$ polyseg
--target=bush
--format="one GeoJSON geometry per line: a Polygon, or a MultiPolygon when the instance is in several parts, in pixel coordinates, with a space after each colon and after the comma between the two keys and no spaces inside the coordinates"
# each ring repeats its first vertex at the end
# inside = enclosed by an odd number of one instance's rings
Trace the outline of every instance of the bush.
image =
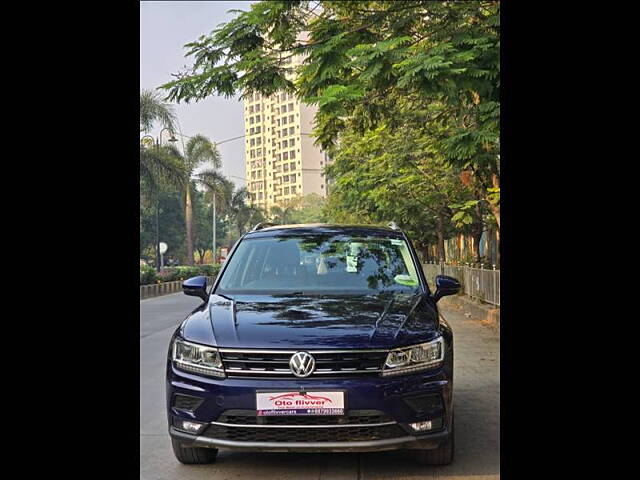
{"type": "Polygon", "coordinates": [[[145,273],[147,272],[146,268],[148,268],[152,271],[146,276],[143,275],[143,266],[140,270],[140,277],[141,285],[159,282],[164,282],[183,281],[189,278],[197,276],[216,276],[221,268],[219,264],[212,265],[209,264],[205,265],[184,266],[170,267],[164,267],[157,275],[153,267],[145,267],[145,273]],[[143,278],[145,279],[145,283],[143,283],[143,278]]]}
{"type": "Polygon", "coordinates": [[[157,276],[155,268],[151,266],[147,265],[140,265],[140,285],[144,285],[153,284],[157,282],[157,276]]]}

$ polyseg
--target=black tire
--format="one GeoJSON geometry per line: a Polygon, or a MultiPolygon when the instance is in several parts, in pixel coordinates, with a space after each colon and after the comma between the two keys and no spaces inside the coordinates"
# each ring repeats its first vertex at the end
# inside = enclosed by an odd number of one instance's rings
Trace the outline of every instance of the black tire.
{"type": "Polygon", "coordinates": [[[454,417],[452,416],[451,432],[446,442],[436,449],[424,450],[420,450],[416,451],[416,459],[420,464],[427,465],[448,465],[454,460],[455,438],[454,417]]]}
{"type": "Polygon", "coordinates": [[[171,440],[173,449],[175,456],[180,463],[187,464],[207,464],[214,463],[217,456],[218,450],[213,448],[187,447],[183,446],[178,440],[172,438],[171,440]]]}

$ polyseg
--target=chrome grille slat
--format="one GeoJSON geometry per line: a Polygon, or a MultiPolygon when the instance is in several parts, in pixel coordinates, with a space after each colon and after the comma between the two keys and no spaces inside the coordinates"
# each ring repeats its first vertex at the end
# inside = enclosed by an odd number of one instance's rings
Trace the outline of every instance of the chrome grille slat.
{"type": "MultiPolygon", "coordinates": [[[[230,376],[279,376],[287,378],[298,378],[290,371],[289,364],[290,357],[299,350],[286,351],[280,350],[271,351],[265,350],[240,350],[221,348],[220,351],[226,372],[230,376]]],[[[380,373],[388,351],[386,350],[372,349],[374,350],[349,350],[321,351],[305,350],[314,357],[316,364],[316,370],[308,377],[333,375],[338,376],[369,374],[373,375],[380,373]]]]}
{"type": "MultiPolygon", "coordinates": [[[[214,421],[209,424],[235,428],[233,427],[244,428],[353,428],[355,424],[343,424],[321,425],[272,425],[250,424],[232,424],[214,421]]],[[[377,427],[391,425],[396,425],[397,421],[390,421],[386,422],[363,424],[360,426],[369,427],[377,427]]]]}

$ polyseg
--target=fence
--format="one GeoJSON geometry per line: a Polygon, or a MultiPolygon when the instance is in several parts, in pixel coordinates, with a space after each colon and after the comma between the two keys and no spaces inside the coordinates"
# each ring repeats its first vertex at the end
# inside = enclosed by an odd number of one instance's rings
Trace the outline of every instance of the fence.
{"type": "Polygon", "coordinates": [[[442,273],[440,264],[434,263],[423,264],[423,270],[431,288],[435,290],[435,277],[440,274],[448,275],[457,279],[462,283],[462,292],[468,296],[493,305],[500,306],[500,270],[483,269],[481,264],[479,268],[474,266],[464,265],[444,265],[442,273]]]}
{"type": "MultiPolygon", "coordinates": [[[[157,284],[145,285],[140,285],[140,299],[144,299],[183,291],[182,290],[182,285],[183,281],[175,281],[173,282],[166,282],[157,284]]],[[[207,285],[211,286],[216,277],[207,277],[207,285]]]]}

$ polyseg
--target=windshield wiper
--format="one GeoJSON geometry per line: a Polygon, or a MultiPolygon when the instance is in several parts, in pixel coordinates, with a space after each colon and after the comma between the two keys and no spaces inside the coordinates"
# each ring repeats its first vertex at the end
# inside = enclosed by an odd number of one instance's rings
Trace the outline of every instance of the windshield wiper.
{"type": "Polygon", "coordinates": [[[218,293],[214,294],[218,296],[219,296],[227,300],[232,302],[236,302],[236,300],[235,299],[224,294],[218,293]]]}

